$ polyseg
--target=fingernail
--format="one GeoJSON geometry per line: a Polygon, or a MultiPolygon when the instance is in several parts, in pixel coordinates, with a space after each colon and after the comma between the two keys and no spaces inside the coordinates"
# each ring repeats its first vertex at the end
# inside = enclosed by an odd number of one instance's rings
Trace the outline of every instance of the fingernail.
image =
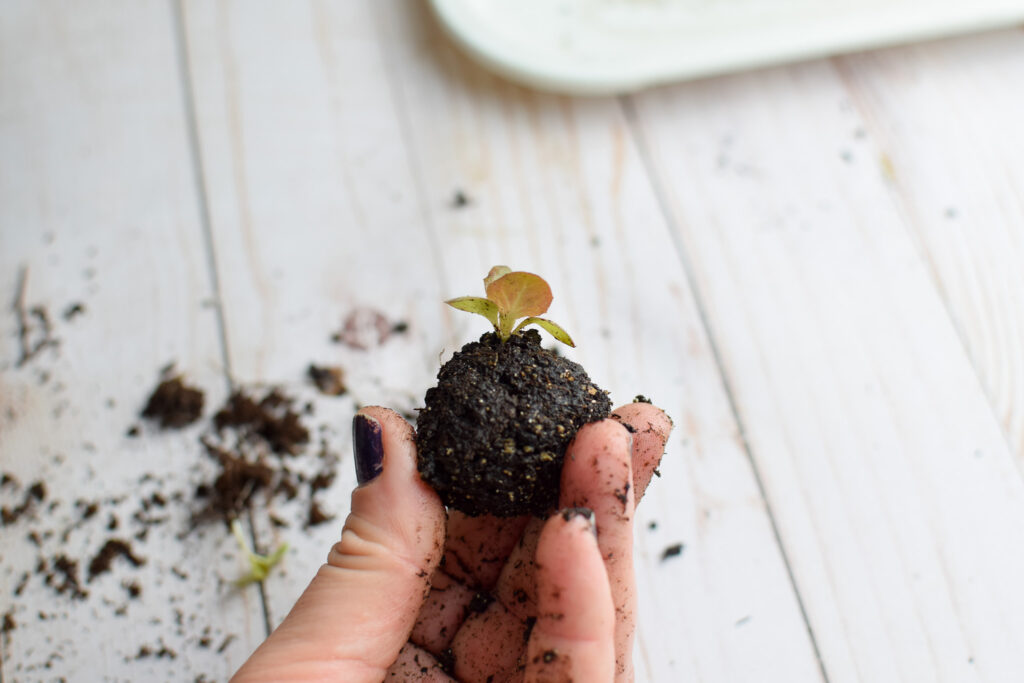
{"type": "Polygon", "coordinates": [[[354,455],[357,480],[359,485],[372,481],[382,472],[383,463],[382,427],[376,419],[363,414],[357,414],[353,419],[353,439],[354,455]]]}
{"type": "Polygon", "coordinates": [[[596,537],[597,533],[596,522],[594,513],[591,509],[583,507],[574,507],[570,508],[565,508],[561,513],[564,520],[568,522],[578,518],[583,519],[591,533],[596,537]]]}

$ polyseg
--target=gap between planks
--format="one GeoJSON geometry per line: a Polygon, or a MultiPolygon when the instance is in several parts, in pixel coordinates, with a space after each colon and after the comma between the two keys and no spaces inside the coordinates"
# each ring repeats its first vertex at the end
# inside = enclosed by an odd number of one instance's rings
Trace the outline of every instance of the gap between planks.
{"type": "MultiPolygon", "coordinates": [[[[223,313],[223,301],[212,229],[212,223],[201,148],[199,139],[194,87],[190,64],[186,29],[184,0],[168,0],[171,12],[173,39],[179,76],[179,84],[188,142],[191,171],[201,225],[208,275],[216,302],[215,313],[218,340],[225,384],[228,396],[235,390],[225,319],[223,313]]],[[[273,631],[264,582],[257,582],[265,637],[273,631]]],[[[254,552],[260,553],[261,546],[258,540],[252,510],[246,514],[249,528],[249,538],[254,552]]]]}
{"type": "Polygon", "coordinates": [[[683,243],[674,217],[668,207],[664,188],[654,166],[647,140],[640,128],[634,103],[631,96],[624,95],[617,98],[625,120],[644,168],[682,269],[692,291],[700,322],[707,336],[709,348],[727,400],[732,417],[736,424],[742,448],[752,472],[773,533],[774,538],[785,567],[788,580],[796,600],[824,683],[829,683],[829,678],[805,605],[795,578],[790,559],[784,546],[774,512],[768,500],[761,473],[753,456],[742,417],[738,409],[732,385],[725,370],[715,332],[708,317],[701,288],[693,274],[693,267],[688,253],[683,243]]]}

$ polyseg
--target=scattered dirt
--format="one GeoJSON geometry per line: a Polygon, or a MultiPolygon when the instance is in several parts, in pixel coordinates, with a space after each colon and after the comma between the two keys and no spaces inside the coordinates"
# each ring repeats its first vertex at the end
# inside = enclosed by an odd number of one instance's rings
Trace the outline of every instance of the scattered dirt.
{"type": "Polygon", "coordinates": [[[243,456],[208,442],[204,442],[207,452],[216,459],[220,466],[220,470],[211,484],[200,484],[196,491],[196,498],[206,499],[206,507],[195,516],[197,521],[213,518],[218,518],[228,521],[237,517],[248,507],[253,495],[260,490],[270,489],[275,477],[275,470],[263,462],[250,462],[243,456]]]}
{"type": "Polygon", "coordinates": [[[86,309],[84,304],[81,302],[74,302],[66,307],[62,315],[65,321],[71,321],[78,316],[84,314],[86,309]]]}
{"type": "Polygon", "coordinates": [[[684,543],[676,543],[668,546],[664,549],[661,556],[661,560],[664,561],[670,558],[681,555],[685,548],[684,543]]]}
{"type": "Polygon", "coordinates": [[[51,347],[56,348],[60,342],[53,335],[53,328],[46,308],[40,305],[28,307],[26,303],[26,294],[28,279],[28,267],[22,266],[19,272],[16,294],[12,309],[16,315],[20,353],[16,363],[16,367],[22,367],[47,348],[51,347]]]}
{"type": "MultiPolygon", "coordinates": [[[[186,385],[180,375],[174,375],[172,369],[164,372],[163,378],[149,398],[140,416],[157,421],[162,429],[170,429],[181,428],[193,423],[201,417],[205,400],[204,391],[186,385]]],[[[129,429],[129,436],[137,435],[132,433],[134,427],[129,429]]]]}
{"type": "Polygon", "coordinates": [[[328,514],[321,509],[318,502],[315,499],[310,501],[309,512],[307,520],[306,527],[313,527],[325,523],[334,519],[334,516],[328,514]]]}
{"type": "Polygon", "coordinates": [[[112,538],[107,540],[101,549],[91,560],[88,569],[88,581],[91,582],[96,576],[110,571],[113,561],[119,556],[125,558],[134,568],[145,564],[145,559],[136,556],[133,552],[131,546],[127,541],[112,538]]]}
{"type": "MultiPolygon", "coordinates": [[[[11,507],[6,506],[0,507],[0,527],[12,525],[16,523],[24,516],[33,512],[37,503],[43,503],[46,499],[47,493],[45,485],[42,481],[35,481],[24,492],[22,502],[15,506],[11,507]]],[[[17,491],[17,480],[8,475],[4,475],[4,485],[13,487],[17,491]]]]}
{"type": "Polygon", "coordinates": [[[347,392],[347,388],[344,382],[344,374],[342,368],[335,366],[319,366],[312,364],[308,366],[308,376],[322,394],[333,396],[341,396],[347,392]]]}
{"type": "Polygon", "coordinates": [[[272,452],[279,455],[297,455],[309,441],[309,431],[302,423],[301,416],[293,408],[293,400],[277,389],[272,389],[261,398],[256,398],[241,391],[233,392],[225,404],[214,416],[214,425],[219,432],[229,429],[233,430],[239,443],[245,442],[268,445],[272,452]]]}
{"type": "Polygon", "coordinates": [[[608,416],[611,405],[606,392],[595,386],[580,365],[543,349],[538,331],[528,330],[502,343],[494,333],[485,333],[479,341],[469,343],[439,370],[437,385],[426,392],[425,405],[417,419],[418,464],[421,475],[439,494],[445,504],[470,515],[491,514],[502,517],[530,514],[545,515],[557,502],[562,462],[567,445],[582,425],[608,416]]]}
{"type": "Polygon", "coordinates": [[[53,558],[49,564],[43,559],[37,567],[37,573],[43,574],[45,584],[51,587],[60,595],[66,594],[75,599],[83,600],[88,597],[88,592],[82,588],[78,578],[78,562],[60,554],[53,558]]]}
{"type": "Polygon", "coordinates": [[[365,351],[382,345],[395,335],[405,333],[408,329],[408,323],[402,321],[392,322],[381,312],[367,308],[357,308],[350,312],[343,321],[341,329],[331,336],[331,341],[341,344],[353,349],[365,351]]]}

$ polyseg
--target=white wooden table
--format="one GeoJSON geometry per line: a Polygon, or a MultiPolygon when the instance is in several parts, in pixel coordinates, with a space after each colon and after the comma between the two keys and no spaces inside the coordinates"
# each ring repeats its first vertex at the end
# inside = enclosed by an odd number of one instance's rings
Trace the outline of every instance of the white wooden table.
{"type": "MultiPolygon", "coordinates": [[[[343,365],[352,391],[343,398],[316,397],[316,420],[344,459],[324,505],[342,519],[354,480],[346,430],[356,402],[415,407],[443,358],[487,324],[444,310],[441,299],[480,291],[482,275],[496,262],[544,274],[556,293],[551,313],[580,343],[573,355],[621,403],[642,392],[667,409],[677,423],[661,472],[639,512],[636,556],[640,586],[639,681],[1023,681],[1024,669],[1024,31],[1016,29],[694,82],[617,99],[576,100],[530,92],[491,76],[452,49],[418,2],[101,2],[84,9],[67,3],[9,0],[0,13],[0,469],[26,484],[42,478],[50,505],[0,529],[0,607],[17,625],[2,637],[2,681],[223,680],[284,615],[338,534],[338,525],[272,527],[266,510],[249,520],[263,549],[287,539],[292,550],[263,588],[234,589],[240,555],[221,525],[186,535],[187,505],[169,505],[136,550],[147,562],[135,570],[123,562],[88,584],[88,599],[59,595],[32,571],[38,559],[62,553],[84,564],[106,538],[110,514],[135,534],[130,515],[154,491],[187,496],[210,466],[196,441],[204,427],[126,437],[160,369],[169,360],[207,394],[208,413],[236,386],[275,385],[312,397],[303,373],[310,361],[343,365]],[[409,323],[409,332],[369,352],[342,348],[328,339],[347,312],[368,305],[409,323]],[[48,310],[59,345],[22,364],[13,304],[25,271],[24,304],[48,310]],[[97,518],[80,522],[79,500],[101,502],[97,518]],[[663,548],[684,542],[682,555],[661,561],[663,548]],[[77,301],[85,311],[66,320],[61,313],[77,301]],[[139,599],[128,599],[124,582],[140,585],[139,599]],[[471,202],[461,209],[451,204],[460,189],[471,202]],[[36,547],[28,534],[52,530],[36,547]]],[[[0,490],[4,506],[22,499],[10,485],[0,490]]],[[[295,521],[303,510],[285,506],[273,513],[295,521]]]]}

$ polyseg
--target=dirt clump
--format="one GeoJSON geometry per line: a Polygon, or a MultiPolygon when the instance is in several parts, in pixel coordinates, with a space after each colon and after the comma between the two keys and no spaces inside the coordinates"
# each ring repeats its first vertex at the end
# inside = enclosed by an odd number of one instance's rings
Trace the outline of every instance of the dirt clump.
{"type": "Polygon", "coordinates": [[[152,393],[141,413],[142,417],[157,421],[160,427],[166,429],[178,429],[193,423],[201,417],[206,396],[202,390],[186,385],[180,375],[172,375],[166,372],[165,376],[152,393]]]}
{"type": "Polygon", "coordinates": [[[422,478],[434,488],[446,505],[470,515],[492,514],[503,518],[525,514],[545,515],[557,504],[561,469],[566,447],[581,426],[608,416],[611,406],[606,392],[597,387],[579,364],[541,348],[539,332],[527,329],[504,342],[494,333],[485,333],[478,341],[467,344],[438,372],[438,385],[428,390],[417,420],[418,465],[422,478]]]}
{"type": "Polygon", "coordinates": [[[88,581],[92,581],[96,576],[110,571],[114,559],[120,556],[124,558],[134,567],[139,567],[145,563],[145,559],[135,555],[130,544],[126,541],[119,539],[108,539],[97,554],[92,559],[88,567],[88,581]]]}
{"type": "Polygon", "coordinates": [[[344,381],[344,374],[342,368],[335,366],[320,366],[310,363],[307,373],[310,379],[320,392],[326,395],[333,396],[341,396],[347,392],[347,388],[344,381]]]}

